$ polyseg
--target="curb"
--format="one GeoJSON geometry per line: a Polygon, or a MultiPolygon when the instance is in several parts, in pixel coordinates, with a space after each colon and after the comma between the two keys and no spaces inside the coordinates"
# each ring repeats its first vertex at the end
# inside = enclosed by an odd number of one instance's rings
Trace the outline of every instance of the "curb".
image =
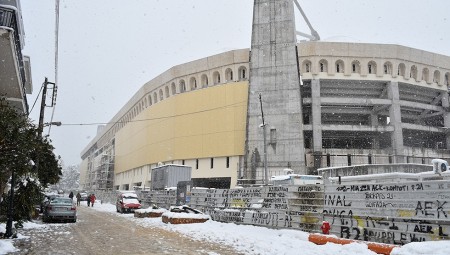
{"type": "Polygon", "coordinates": [[[369,242],[339,238],[338,237],[319,234],[310,234],[308,238],[309,241],[314,243],[318,245],[323,245],[327,243],[328,242],[330,242],[343,245],[348,244],[355,242],[363,243],[367,244],[368,248],[369,249],[379,254],[390,255],[390,254],[394,248],[399,247],[398,245],[386,244],[381,243],[369,242]]]}

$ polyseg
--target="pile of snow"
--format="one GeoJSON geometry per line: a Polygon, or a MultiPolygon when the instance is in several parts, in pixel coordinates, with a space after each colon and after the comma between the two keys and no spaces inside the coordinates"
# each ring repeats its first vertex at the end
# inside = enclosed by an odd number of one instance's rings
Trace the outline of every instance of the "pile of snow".
{"type": "Polygon", "coordinates": [[[149,208],[145,209],[138,209],[134,211],[137,213],[163,213],[167,212],[167,210],[163,208],[154,209],[152,208],[149,208]]]}

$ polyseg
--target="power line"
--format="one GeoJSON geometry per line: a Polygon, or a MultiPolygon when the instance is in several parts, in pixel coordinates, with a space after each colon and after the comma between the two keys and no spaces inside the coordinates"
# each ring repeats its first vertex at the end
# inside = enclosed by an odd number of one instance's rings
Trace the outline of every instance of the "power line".
{"type": "Polygon", "coordinates": [[[159,120],[177,117],[190,115],[207,112],[225,108],[233,107],[240,104],[244,103],[246,101],[242,101],[233,104],[204,110],[193,112],[182,114],[173,115],[160,117],[144,119],[133,120],[127,121],[106,122],[83,123],[65,123],[67,124],[62,123],[61,126],[82,126],[99,125],[103,125],[114,124],[123,123],[142,122],[146,121],[159,120]]]}

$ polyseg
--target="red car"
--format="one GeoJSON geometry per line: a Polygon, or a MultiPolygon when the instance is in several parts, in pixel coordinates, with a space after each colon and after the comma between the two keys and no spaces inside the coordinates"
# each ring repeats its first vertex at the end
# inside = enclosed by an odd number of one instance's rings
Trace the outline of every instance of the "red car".
{"type": "Polygon", "coordinates": [[[134,212],[134,210],[139,209],[141,208],[141,204],[139,199],[137,195],[132,192],[128,192],[130,193],[120,193],[117,197],[116,204],[116,208],[117,212],[123,213],[126,212],[134,212]]]}

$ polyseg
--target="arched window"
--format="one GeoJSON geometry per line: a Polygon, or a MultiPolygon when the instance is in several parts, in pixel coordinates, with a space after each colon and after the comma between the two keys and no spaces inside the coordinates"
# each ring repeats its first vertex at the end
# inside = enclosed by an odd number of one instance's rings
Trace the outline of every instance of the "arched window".
{"type": "Polygon", "coordinates": [[[233,81],[233,72],[229,67],[227,70],[226,68],[225,74],[225,78],[226,82],[233,81]]]}
{"type": "Polygon", "coordinates": [[[175,95],[176,93],[176,86],[174,82],[173,81],[171,85],[172,95],[175,95]]]}
{"type": "Polygon", "coordinates": [[[328,64],[326,60],[320,60],[319,63],[319,71],[322,72],[328,72],[328,64]]]}
{"type": "Polygon", "coordinates": [[[360,67],[360,62],[356,60],[355,59],[352,63],[352,73],[360,73],[361,68],[360,67]]]}
{"type": "Polygon", "coordinates": [[[440,81],[440,72],[437,70],[435,70],[433,77],[433,83],[439,83],[440,81]]]}
{"type": "Polygon", "coordinates": [[[336,69],[335,68],[336,72],[337,73],[344,73],[344,62],[341,60],[337,60],[339,61],[336,61],[335,65],[336,69]]]}
{"type": "Polygon", "coordinates": [[[160,101],[164,99],[164,96],[163,91],[161,88],[159,91],[160,101]]]}
{"type": "Polygon", "coordinates": [[[184,80],[180,80],[179,85],[179,89],[180,93],[184,93],[186,90],[186,85],[184,80]]]}
{"type": "Polygon", "coordinates": [[[201,84],[203,88],[208,86],[209,85],[208,82],[208,76],[205,74],[204,73],[201,77],[201,84]]]}
{"type": "Polygon", "coordinates": [[[153,99],[154,103],[157,103],[158,101],[157,93],[155,91],[153,94],[153,99]]]}
{"type": "Polygon", "coordinates": [[[414,64],[413,66],[411,66],[410,74],[410,78],[415,78],[413,79],[417,80],[417,68],[414,64]]]}
{"type": "Polygon", "coordinates": [[[377,72],[377,67],[375,62],[374,61],[370,61],[368,64],[368,74],[376,74],[377,72]]]}
{"type": "Polygon", "coordinates": [[[406,67],[404,63],[400,63],[398,66],[398,76],[402,76],[405,77],[406,67]]]}
{"type": "Polygon", "coordinates": [[[149,107],[148,106],[147,96],[146,98],[145,96],[144,103],[145,108],[149,107]]]}
{"type": "Polygon", "coordinates": [[[312,66],[311,61],[307,60],[304,60],[302,64],[302,72],[305,73],[310,73],[311,71],[312,66]]]}
{"type": "Polygon", "coordinates": [[[148,96],[149,103],[150,107],[152,104],[152,99],[151,95],[148,96]]]}
{"type": "Polygon", "coordinates": [[[444,85],[445,85],[449,86],[450,84],[449,85],[450,80],[449,82],[450,77],[450,73],[446,73],[444,79],[444,85]]]}
{"type": "Polygon", "coordinates": [[[385,64],[384,62],[383,69],[383,73],[386,74],[391,74],[392,76],[392,64],[390,62],[386,62],[385,64]]]}
{"type": "Polygon", "coordinates": [[[221,81],[220,77],[220,73],[217,71],[216,70],[213,74],[213,78],[214,84],[219,84],[221,81]]]}
{"type": "Polygon", "coordinates": [[[167,85],[165,88],[165,95],[167,99],[170,95],[169,91],[169,87],[167,85]]]}
{"type": "Polygon", "coordinates": [[[240,66],[238,70],[239,76],[239,80],[243,80],[247,79],[247,71],[246,67],[242,66],[241,67],[240,66]]]}
{"type": "Polygon", "coordinates": [[[191,77],[190,80],[190,90],[194,90],[197,89],[197,82],[195,77],[191,77]]]}
{"type": "Polygon", "coordinates": [[[422,80],[428,83],[429,81],[429,70],[428,68],[424,68],[422,71],[422,80]]]}

